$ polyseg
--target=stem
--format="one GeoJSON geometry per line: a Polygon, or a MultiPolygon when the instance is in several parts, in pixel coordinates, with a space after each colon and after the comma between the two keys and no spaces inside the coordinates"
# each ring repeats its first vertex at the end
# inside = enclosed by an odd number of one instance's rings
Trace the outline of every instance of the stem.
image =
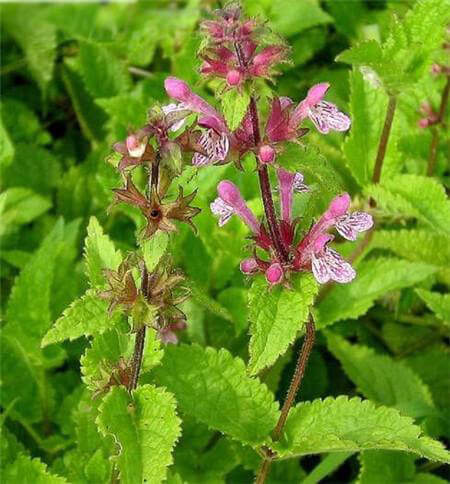
{"type": "Polygon", "coordinates": [[[292,380],[276,426],[272,434],[272,438],[274,441],[278,441],[295,398],[303,378],[308,360],[310,356],[315,340],[315,326],[311,315],[306,327],[306,332],[302,347],[297,361],[296,366],[292,380]]]}
{"type": "MultiPolygon", "coordinates": [[[[306,334],[297,361],[296,366],[285,401],[282,408],[281,413],[275,428],[272,433],[272,440],[277,442],[280,438],[290,410],[293,404],[304,375],[308,360],[310,356],[315,340],[315,326],[311,315],[306,326],[306,334]]],[[[268,476],[273,458],[269,450],[264,458],[256,479],[256,484],[263,484],[268,476]]]]}
{"type": "MultiPolygon", "coordinates": [[[[135,389],[137,385],[142,364],[144,350],[145,344],[146,326],[144,325],[138,329],[136,333],[135,343],[132,361],[132,365],[130,382],[127,388],[130,392],[135,389]]],[[[160,151],[158,151],[154,162],[151,167],[151,176],[148,184],[149,186],[149,193],[151,194],[153,189],[157,190],[159,178],[160,151]]],[[[142,273],[141,292],[146,300],[148,297],[148,272],[145,265],[142,273]]]]}
{"type": "MultiPolygon", "coordinates": [[[[432,130],[432,143],[431,141],[429,156],[427,168],[427,175],[432,176],[435,166],[437,151],[439,136],[438,128],[435,125],[432,130]]],[[[450,85],[450,76],[447,76],[447,81],[442,94],[438,117],[436,124],[442,124],[444,120],[444,117],[449,97],[450,85]]]]}
{"type": "Polygon", "coordinates": [[[380,181],[383,163],[391,130],[393,120],[396,107],[396,99],[395,95],[389,95],[389,99],[387,109],[385,120],[379,144],[378,150],[376,158],[372,181],[375,184],[380,181]]]}
{"type": "MultiPolygon", "coordinates": [[[[258,171],[261,193],[270,236],[278,257],[283,262],[288,262],[288,253],[282,241],[278,223],[275,212],[267,166],[261,164],[258,171]]],[[[261,140],[256,103],[253,95],[250,99],[249,108],[253,131],[254,145],[257,146],[261,140]]]]}

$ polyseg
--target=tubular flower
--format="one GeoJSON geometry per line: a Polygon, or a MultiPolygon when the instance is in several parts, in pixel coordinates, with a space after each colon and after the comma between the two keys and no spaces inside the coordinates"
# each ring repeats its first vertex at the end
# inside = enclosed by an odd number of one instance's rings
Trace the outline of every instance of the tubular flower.
{"type": "Polygon", "coordinates": [[[222,226],[227,223],[233,214],[236,214],[250,229],[255,235],[259,235],[261,227],[255,216],[248,207],[237,186],[230,181],[225,180],[219,183],[217,190],[218,190],[219,197],[209,205],[213,214],[219,217],[219,226],[222,226]]]}
{"type": "Polygon", "coordinates": [[[228,154],[229,148],[229,141],[227,135],[223,133],[220,135],[216,133],[213,129],[209,129],[201,135],[197,143],[204,153],[197,151],[192,158],[192,164],[196,166],[204,166],[212,164],[219,164],[225,160],[228,154]]]}
{"type": "Polygon", "coordinates": [[[349,129],[351,124],[350,118],[345,114],[339,111],[337,107],[333,104],[323,100],[324,97],[330,86],[330,83],[318,83],[309,90],[306,98],[300,102],[293,112],[290,121],[292,127],[298,126],[307,116],[313,123],[320,133],[327,134],[330,130],[341,131],[345,131],[349,129]]]}

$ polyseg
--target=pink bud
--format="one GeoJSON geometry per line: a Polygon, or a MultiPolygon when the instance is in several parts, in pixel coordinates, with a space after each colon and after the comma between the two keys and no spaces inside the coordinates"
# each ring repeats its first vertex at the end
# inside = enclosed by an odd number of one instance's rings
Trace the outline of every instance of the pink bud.
{"type": "Polygon", "coordinates": [[[265,274],[267,282],[271,285],[275,285],[280,283],[283,279],[284,274],[283,269],[279,263],[275,262],[276,263],[272,263],[266,271],[265,274]]]}
{"type": "Polygon", "coordinates": [[[129,135],[126,139],[126,145],[129,155],[136,158],[140,158],[143,154],[145,150],[147,141],[147,139],[140,140],[137,136],[133,135],[129,135]]]}
{"type": "Polygon", "coordinates": [[[437,75],[441,74],[443,71],[443,70],[442,66],[436,63],[433,63],[431,67],[431,73],[436,76],[437,75]]]}
{"type": "Polygon", "coordinates": [[[186,102],[190,99],[192,92],[187,83],[181,80],[174,77],[169,77],[165,80],[164,84],[167,94],[172,98],[182,102],[186,102]]]}
{"type": "Polygon", "coordinates": [[[327,218],[333,218],[338,217],[343,215],[347,212],[350,205],[351,199],[348,193],[345,193],[341,195],[334,198],[331,202],[327,211],[327,218]]]}
{"type": "Polygon", "coordinates": [[[423,129],[429,126],[429,120],[425,118],[423,118],[418,121],[418,126],[423,129]]]}
{"type": "Polygon", "coordinates": [[[265,48],[258,54],[254,57],[252,61],[253,65],[266,65],[277,61],[281,56],[284,50],[286,50],[285,47],[278,45],[273,45],[265,48]]]}
{"type": "Polygon", "coordinates": [[[238,85],[241,81],[242,80],[242,76],[240,72],[234,69],[228,72],[226,76],[226,79],[229,86],[234,86],[238,85]]]}
{"type": "Polygon", "coordinates": [[[253,258],[248,258],[243,260],[242,260],[240,264],[240,269],[242,273],[247,274],[252,274],[258,271],[258,266],[257,261],[253,258]]]}
{"type": "Polygon", "coordinates": [[[330,84],[325,82],[326,83],[320,83],[315,85],[311,88],[309,89],[306,100],[307,100],[307,104],[310,106],[314,106],[322,100],[330,86],[330,84]]]}
{"type": "Polygon", "coordinates": [[[274,148],[273,148],[269,145],[264,145],[259,148],[259,159],[262,163],[266,163],[269,164],[273,162],[275,158],[276,154],[276,152],[274,148]]]}

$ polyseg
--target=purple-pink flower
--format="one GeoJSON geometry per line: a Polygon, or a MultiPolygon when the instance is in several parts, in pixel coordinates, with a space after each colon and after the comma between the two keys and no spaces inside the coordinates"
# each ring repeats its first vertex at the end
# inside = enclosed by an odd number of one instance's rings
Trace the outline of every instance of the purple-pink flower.
{"type": "Polygon", "coordinates": [[[228,137],[225,133],[219,134],[212,129],[209,129],[200,136],[198,143],[204,151],[204,153],[196,152],[193,157],[192,162],[194,166],[203,166],[211,164],[219,164],[225,160],[229,151],[229,141],[228,137]]]}
{"type": "Polygon", "coordinates": [[[309,90],[306,98],[300,102],[293,112],[290,122],[292,126],[297,126],[307,117],[313,122],[316,127],[321,133],[326,134],[331,130],[338,131],[345,131],[349,129],[351,124],[351,120],[347,115],[343,113],[333,104],[323,100],[324,97],[330,86],[329,83],[318,83],[309,90]]]}
{"type": "Polygon", "coordinates": [[[237,186],[230,181],[226,180],[220,182],[217,189],[219,197],[209,205],[213,214],[219,217],[219,226],[222,226],[227,223],[233,214],[239,216],[255,235],[258,235],[260,231],[260,225],[255,216],[248,207],[237,186]]]}

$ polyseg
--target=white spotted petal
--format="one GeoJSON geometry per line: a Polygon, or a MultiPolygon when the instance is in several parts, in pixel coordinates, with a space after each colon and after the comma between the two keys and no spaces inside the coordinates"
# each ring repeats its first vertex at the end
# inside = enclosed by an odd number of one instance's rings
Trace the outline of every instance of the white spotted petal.
{"type": "Polygon", "coordinates": [[[373,226],[373,219],[371,215],[365,212],[355,212],[351,213],[348,213],[341,216],[336,219],[335,224],[336,229],[340,235],[348,240],[354,241],[357,237],[358,233],[368,230],[373,226]]]}
{"type": "Polygon", "coordinates": [[[341,283],[348,283],[352,281],[357,274],[351,265],[341,257],[339,253],[332,249],[325,247],[321,252],[312,256],[312,267],[313,275],[319,283],[323,284],[331,280],[341,283]]]}
{"type": "Polygon", "coordinates": [[[219,228],[226,224],[234,213],[234,209],[223,200],[222,198],[218,197],[210,204],[210,208],[212,212],[215,216],[219,217],[219,223],[218,221],[219,228]]]}
{"type": "Polygon", "coordinates": [[[229,140],[225,133],[218,135],[214,130],[210,129],[199,138],[199,143],[206,153],[206,155],[198,152],[194,154],[192,161],[193,165],[198,166],[203,166],[220,162],[225,160],[229,150],[229,140]]]}
{"type": "Polygon", "coordinates": [[[345,131],[349,129],[351,124],[350,118],[345,114],[339,111],[335,105],[326,101],[321,101],[308,109],[308,116],[317,128],[320,133],[327,134],[330,130],[339,131],[345,131]]]}

